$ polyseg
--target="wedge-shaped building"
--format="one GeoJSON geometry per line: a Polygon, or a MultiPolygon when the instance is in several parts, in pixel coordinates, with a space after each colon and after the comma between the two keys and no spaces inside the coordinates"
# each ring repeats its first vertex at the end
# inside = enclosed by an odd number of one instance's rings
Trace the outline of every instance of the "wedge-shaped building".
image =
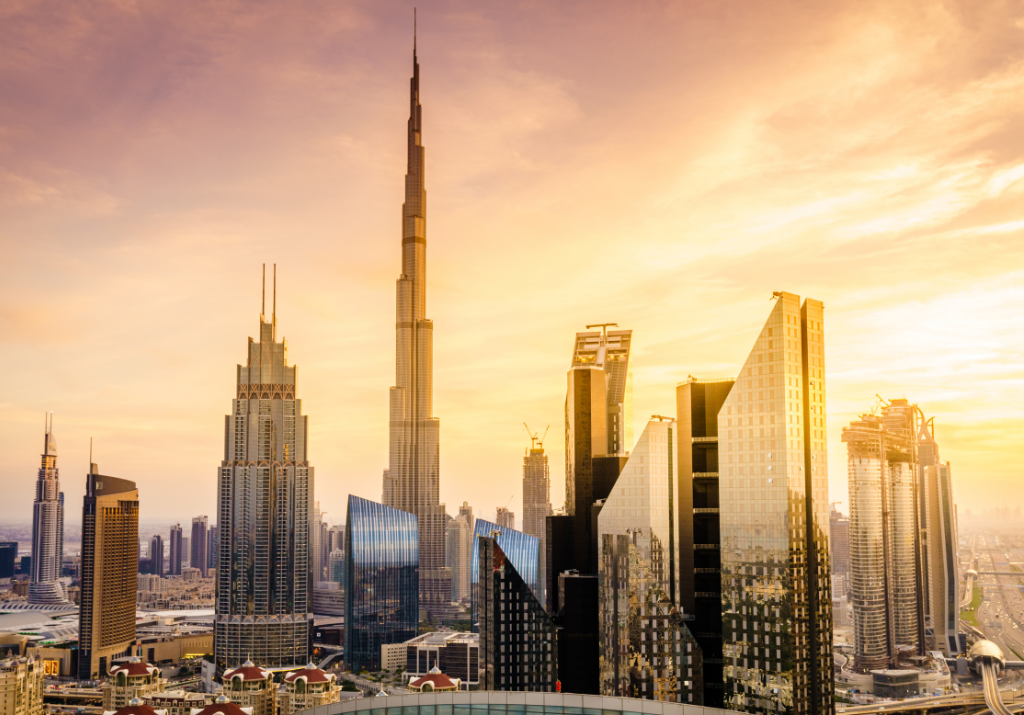
{"type": "Polygon", "coordinates": [[[701,652],[677,604],[677,578],[678,539],[676,511],[678,481],[675,458],[675,422],[661,418],[649,421],[613,488],[598,511],[598,568],[601,694],[665,701],[701,704],[701,652]]]}
{"type": "Polygon", "coordinates": [[[496,537],[498,545],[524,581],[539,600],[542,600],[538,589],[540,548],[540,540],[534,537],[508,527],[501,526],[483,519],[476,519],[472,540],[472,557],[470,567],[471,613],[472,623],[476,623],[479,617],[479,600],[480,566],[479,555],[482,542],[481,537],[496,537]]]}
{"type": "Polygon", "coordinates": [[[749,712],[830,715],[834,712],[828,491],[827,486],[823,304],[784,292],[775,294],[776,302],[718,415],[724,701],[727,708],[749,712]]]}

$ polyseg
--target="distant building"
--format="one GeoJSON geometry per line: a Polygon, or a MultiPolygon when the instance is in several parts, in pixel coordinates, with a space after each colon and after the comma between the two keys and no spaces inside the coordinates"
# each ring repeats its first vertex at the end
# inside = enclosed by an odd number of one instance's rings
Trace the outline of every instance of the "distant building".
{"type": "Polygon", "coordinates": [[[344,615],[345,599],[344,591],[338,583],[331,581],[322,581],[317,583],[313,593],[313,612],[317,615],[344,615]]]}
{"type": "Polygon", "coordinates": [[[176,524],[170,528],[169,547],[169,559],[167,571],[167,576],[180,576],[182,571],[183,563],[183,534],[180,524],[176,524]]]}
{"type": "Polygon", "coordinates": [[[684,615],[677,603],[675,572],[678,552],[677,511],[677,471],[673,458],[678,437],[675,421],[662,418],[649,420],[613,489],[601,507],[598,517],[601,663],[601,694],[663,701],[702,704],[703,675],[701,650],[684,620],[684,615]]]}
{"type": "Polygon", "coordinates": [[[388,643],[401,643],[417,635],[419,621],[418,546],[417,519],[416,515],[350,495],[347,508],[345,549],[346,566],[345,611],[345,659],[353,673],[363,668],[372,672],[380,669],[381,645],[388,643]]]}
{"type": "Polygon", "coordinates": [[[114,666],[109,670],[109,678],[100,686],[103,696],[102,705],[105,711],[115,710],[128,706],[133,699],[142,699],[151,694],[162,692],[165,688],[167,681],[161,677],[160,669],[134,656],[128,661],[114,666]]]}
{"type": "Polygon", "coordinates": [[[13,578],[16,571],[15,563],[17,558],[18,542],[0,542],[0,578],[13,578]]]}
{"type": "Polygon", "coordinates": [[[719,477],[719,414],[734,384],[732,379],[705,380],[689,377],[687,381],[678,385],[676,391],[677,420],[678,508],[679,538],[678,559],[680,578],[679,606],[694,617],[692,627],[702,655],[703,691],[703,706],[722,708],[724,704],[722,630],[721,539],[719,477]]]}
{"type": "Polygon", "coordinates": [[[190,545],[190,566],[199,570],[204,578],[206,577],[208,565],[208,542],[209,520],[208,516],[203,515],[193,518],[190,545]]]}
{"type": "Polygon", "coordinates": [[[482,519],[477,519],[472,542],[473,546],[470,577],[471,581],[471,609],[470,613],[471,623],[475,624],[479,620],[479,586],[481,573],[479,555],[482,542],[481,537],[491,538],[496,534],[498,544],[516,569],[517,573],[540,600],[538,571],[539,567],[539,539],[507,527],[492,523],[482,519]]]}
{"type": "Polygon", "coordinates": [[[44,681],[44,661],[30,657],[16,657],[0,661],[0,715],[43,715],[44,711],[43,699],[45,686],[44,681]]]}
{"type": "Polygon", "coordinates": [[[79,680],[93,680],[105,675],[113,658],[129,653],[136,634],[135,630],[138,566],[138,534],[139,494],[134,482],[99,474],[97,465],[92,463],[83,508],[81,602],[79,612],[79,680]]]}
{"type": "Polygon", "coordinates": [[[29,603],[42,605],[66,603],[67,599],[61,582],[63,554],[64,496],[60,489],[55,438],[53,432],[52,413],[48,413],[45,432],[44,449],[38,474],[33,511],[31,582],[27,597],[29,603]]]}
{"type": "MultiPolygon", "coordinates": [[[[216,695],[226,697],[235,704],[244,709],[249,709],[251,715],[277,715],[277,687],[273,680],[272,673],[254,665],[251,661],[247,660],[242,666],[225,671],[221,686],[217,688],[216,695]]],[[[216,699],[214,705],[218,704],[216,699]]]]}
{"type": "Polygon", "coordinates": [[[342,590],[345,586],[345,562],[343,549],[339,548],[331,551],[329,563],[330,575],[330,580],[338,584],[342,590]]]}
{"type": "Polygon", "coordinates": [[[481,575],[479,586],[480,690],[546,692],[555,692],[558,678],[555,624],[529,585],[518,573],[494,537],[480,537],[478,569],[481,575]]]}
{"type": "Polygon", "coordinates": [[[447,564],[451,571],[451,600],[460,601],[470,598],[470,565],[472,549],[472,531],[464,516],[459,516],[450,520],[446,527],[446,554],[447,564]]]}
{"type": "Polygon", "coordinates": [[[543,442],[531,434],[531,445],[523,459],[523,532],[540,540],[539,592],[543,595],[545,588],[545,542],[546,520],[553,512],[550,501],[550,475],[548,458],[544,451],[543,442]]]}
{"type": "Polygon", "coordinates": [[[144,704],[159,712],[164,712],[168,715],[191,715],[193,711],[204,708],[211,702],[213,696],[203,693],[180,690],[163,690],[148,694],[142,697],[144,704]]]}
{"type": "Polygon", "coordinates": [[[406,676],[411,678],[426,675],[435,667],[446,673],[451,677],[459,679],[464,689],[477,685],[479,677],[479,649],[480,637],[478,633],[472,633],[442,630],[423,634],[401,644],[402,667],[405,671],[406,676]]]}
{"type": "Polygon", "coordinates": [[[164,572],[164,549],[163,540],[160,535],[155,535],[151,537],[149,549],[149,556],[152,573],[158,576],[162,576],[164,572]]]}
{"type": "Polygon", "coordinates": [[[278,695],[278,715],[291,715],[303,711],[310,711],[319,706],[340,701],[340,687],[334,674],[329,674],[310,663],[303,669],[291,672],[284,677],[284,683],[278,695]]]}
{"type": "Polygon", "coordinates": [[[498,506],[496,514],[496,521],[499,526],[509,529],[515,529],[515,516],[513,512],[506,508],[498,506]]]}
{"type": "MultiPolygon", "coordinates": [[[[850,571],[850,523],[849,518],[837,510],[833,504],[830,514],[830,538],[832,574],[848,577],[850,571]]],[[[849,582],[847,577],[844,581],[849,582]]]]}

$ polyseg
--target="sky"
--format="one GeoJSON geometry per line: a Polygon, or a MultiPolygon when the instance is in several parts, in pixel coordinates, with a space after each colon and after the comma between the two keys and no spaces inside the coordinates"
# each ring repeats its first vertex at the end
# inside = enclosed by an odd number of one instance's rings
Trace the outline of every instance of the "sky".
{"type": "MultiPolygon", "coordinates": [[[[908,2],[452,2],[419,3],[418,18],[428,205],[427,315],[434,320],[434,411],[441,424],[441,496],[451,514],[466,500],[485,518],[508,502],[521,521],[524,424],[548,433],[553,505],[564,502],[563,403],[574,332],[593,322],[633,329],[636,436],[650,414],[675,414],[675,385],[688,377],[734,377],[771,309],[771,292],[783,290],[824,301],[830,498],[848,508],[842,427],[886,397],[907,397],[934,418],[942,459],[951,461],[958,507],[977,511],[1023,502],[1024,378],[1024,3],[1018,1],[908,2]]],[[[78,521],[91,447],[102,472],[138,482],[143,522],[213,514],[224,427],[248,337],[258,335],[262,264],[277,265],[277,321],[297,371],[318,497],[331,522],[342,523],[348,493],[379,500],[387,453],[388,388],[394,383],[395,282],[399,274],[413,4],[326,0],[303,2],[9,1],[0,5],[0,308],[0,521],[29,520],[46,410],[53,412],[69,524],[78,521]]]]}

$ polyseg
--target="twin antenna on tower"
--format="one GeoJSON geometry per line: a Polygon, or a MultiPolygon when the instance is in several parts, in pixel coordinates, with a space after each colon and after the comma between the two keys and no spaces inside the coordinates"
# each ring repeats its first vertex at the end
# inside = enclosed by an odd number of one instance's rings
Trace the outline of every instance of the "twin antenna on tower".
{"type": "MultiPolygon", "coordinates": [[[[276,319],[276,264],[273,264],[272,285],[272,321],[276,319]]],[[[265,293],[266,265],[264,262],[263,267],[262,294],[261,311],[261,320],[263,320],[265,315],[265,293]]]]}

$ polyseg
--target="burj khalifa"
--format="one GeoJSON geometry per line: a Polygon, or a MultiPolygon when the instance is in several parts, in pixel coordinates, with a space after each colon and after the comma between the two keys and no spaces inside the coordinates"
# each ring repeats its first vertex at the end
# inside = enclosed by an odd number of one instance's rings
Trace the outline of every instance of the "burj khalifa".
{"type": "Polygon", "coordinates": [[[432,415],[432,370],[433,322],[426,317],[426,202],[424,148],[422,144],[422,109],[419,99],[419,69],[414,41],[413,70],[410,86],[410,117],[408,123],[408,159],[402,219],[402,272],[397,282],[396,337],[396,385],[390,389],[390,422],[389,467],[384,476],[383,500],[386,505],[417,515],[419,546],[419,608],[436,613],[451,602],[451,570],[445,566],[445,506],[439,502],[439,420],[432,415]]]}

